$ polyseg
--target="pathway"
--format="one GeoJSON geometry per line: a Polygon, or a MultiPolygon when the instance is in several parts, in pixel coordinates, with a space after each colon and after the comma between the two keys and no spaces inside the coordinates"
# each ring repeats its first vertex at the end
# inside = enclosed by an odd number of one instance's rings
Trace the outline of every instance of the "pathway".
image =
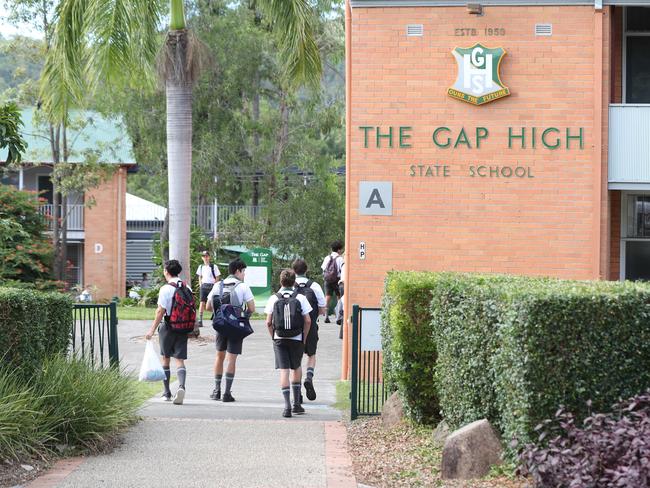
{"type": "MultiPolygon", "coordinates": [[[[283,403],[273,359],[272,344],[262,321],[253,321],[255,333],[245,340],[243,355],[239,358],[232,392],[237,402],[226,404],[208,399],[213,388],[214,332],[210,326],[202,328],[202,338],[190,341],[189,350],[187,392],[184,405],[177,406],[154,397],[142,409],[143,420],[125,434],[122,444],[109,454],[69,460],[61,463],[46,475],[28,484],[28,488],[117,487],[149,487],[316,488],[356,487],[345,442],[345,430],[340,422],[341,412],[331,406],[335,401],[335,387],[340,371],[340,343],[337,325],[321,324],[315,383],[318,397],[314,402],[305,401],[306,414],[288,419],[281,418],[283,403]]],[[[144,348],[143,333],[148,329],[149,321],[120,321],[119,328],[121,366],[134,371],[138,370],[144,348]]]]}

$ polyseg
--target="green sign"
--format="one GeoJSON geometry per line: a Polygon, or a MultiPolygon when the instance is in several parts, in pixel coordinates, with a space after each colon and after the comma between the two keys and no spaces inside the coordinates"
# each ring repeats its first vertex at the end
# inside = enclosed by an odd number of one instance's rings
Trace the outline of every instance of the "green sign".
{"type": "Polygon", "coordinates": [[[245,281],[249,286],[255,297],[256,307],[263,307],[270,296],[272,292],[272,250],[265,248],[253,248],[241,254],[240,257],[247,266],[245,274],[245,281]]]}

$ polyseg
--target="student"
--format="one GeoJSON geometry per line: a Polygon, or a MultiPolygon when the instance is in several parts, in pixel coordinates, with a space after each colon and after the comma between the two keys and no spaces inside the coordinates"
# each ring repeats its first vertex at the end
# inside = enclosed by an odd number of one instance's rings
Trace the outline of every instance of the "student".
{"type": "MultiPolygon", "coordinates": [[[[341,268],[343,264],[343,259],[342,255],[343,245],[341,241],[334,241],[331,245],[332,252],[324,258],[321,268],[323,272],[327,306],[329,307],[330,301],[333,295],[340,299],[341,295],[338,283],[341,276],[341,268]]],[[[325,323],[330,323],[329,312],[327,309],[326,314],[325,323]]]]}
{"type": "MultiPolygon", "coordinates": [[[[234,402],[235,398],[231,395],[231,388],[235,376],[237,356],[242,354],[243,339],[238,339],[229,338],[217,333],[216,338],[216,347],[217,351],[214,365],[215,387],[209,398],[226,402],[234,402]],[[227,362],[225,390],[222,398],[221,391],[221,382],[223,375],[223,369],[225,358],[227,362]]],[[[230,304],[237,307],[241,307],[243,315],[249,316],[255,312],[255,306],[254,297],[250,288],[244,281],[245,270],[247,266],[242,260],[238,258],[229,263],[229,276],[223,280],[223,287],[224,297],[228,295],[230,304]]],[[[207,298],[207,310],[213,310],[213,300],[214,294],[219,294],[220,285],[213,287],[207,298]]]]}
{"type": "Polygon", "coordinates": [[[305,344],[305,349],[304,354],[308,356],[307,363],[306,377],[304,383],[307,398],[312,401],[316,399],[316,393],[313,384],[313,378],[315,369],[317,345],[319,339],[318,334],[318,325],[317,320],[319,315],[325,315],[326,311],[326,303],[325,296],[321,287],[318,283],[311,280],[306,276],[308,269],[307,263],[302,259],[296,259],[292,264],[292,268],[296,275],[296,282],[297,288],[307,299],[313,311],[310,313],[311,325],[305,344]],[[304,288],[309,288],[312,292],[307,292],[304,288]]]}
{"type": "Polygon", "coordinates": [[[274,343],[275,367],[280,370],[280,384],[284,400],[283,417],[290,417],[294,414],[303,414],[306,410],[300,405],[302,369],[301,364],[305,343],[309,334],[311,324],[310,313],[312,309],[305,296],[297,292],[294,286],[296,277],[294,271],[290,269],[284,269],[280,275],[280,281],[282,286],[277,294],[271,295],[265,309],[267,315],[266,324],[274,343]],[[291,406],[289,382],[290,378],[293,392],[293,407],[291,406]]]}
{"type": "Polygon", "coordinates": [[[187,348],[188,334],[173,331],[168,322],[172,309],[173,299],[180,279],[179,275],[183,269],[177,260],[173,259],[165,262],[163,273],[167,283],[161,287],[158,298],[156,314],[149,331],[145,336],[147,340],[151,339],[158,327],[160,348],[163,368],[165,374],[163,400],[170,401],[172,397],[170,389],[170,357],[175,358],[179,387],[173,400],[174,404],[179,405],[183,404],[185,393],[186,368],[184,362],[187,358],[187,348]]]}
{"type": "Polygon", "coordinates": [[[199,277],[200,306],[199,307],[199,317],[198,326],[203,327],[203,316],[206,305],[207,298],[215,283],[220,282],[220,272],[217,266],[210,262],[211,258],[209,252],[206,250],[201,253],[203,263],[197,269],[196,273],[199,277]]]}

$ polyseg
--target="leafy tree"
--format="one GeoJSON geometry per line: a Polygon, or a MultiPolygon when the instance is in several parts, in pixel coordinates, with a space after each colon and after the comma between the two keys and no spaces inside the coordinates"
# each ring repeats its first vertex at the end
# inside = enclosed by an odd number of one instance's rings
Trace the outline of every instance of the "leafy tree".
{"type": "Polygon", "coordinates": [[[33,194],[18,190],[9,185],[0,185],[0,279],[33,282],[38,280],[49,279],[52,260],[52,250],[48,240],[45,236],[46,224],[38,209],[39,204],[33,194]]]}
{"type": "MultiPolygon", "coordinates": [[[[49,113],[60,121],[73,100],[80,104],[88,94],[95,92],[100,80],[105,80],[110,85],[123,85],[137,80],[140,73],[147,76],[153,63],[161,11],[158,2],[91,0],[84,2],[73,0],[61,0],[57,11],[58,19],[44,71],[43,90],[44,103],[49,113]]],[[[186,271],[189,265],[189,246],[192,127],[191,93],[199,70],[199,44],[187,28],[182,0],[171,0],[169,28],[161,54],[160,70],[167,94],[168,211],[170,230],[170,254],[179,259],[186,271]]],[[[286,85],[295,87],[307,81],[317,82],[321,73],[319,53],[314,40],[311,21],[313,16],[310,0],[257,0],[256,4],[266,13],[278,37],[281,48],[286,85]]]]}
{"type": "Polygon", "coordinates": [[[0,106],[0,149],[7,149],[7,155],[5,163],[9,165],[19,164],[21,162],[22,154],[26,149],[26,143],[20,133],[20,128],[23,124],[21,119],[19,110],[15,104],[8,104],[4,106],[0,106]]]}

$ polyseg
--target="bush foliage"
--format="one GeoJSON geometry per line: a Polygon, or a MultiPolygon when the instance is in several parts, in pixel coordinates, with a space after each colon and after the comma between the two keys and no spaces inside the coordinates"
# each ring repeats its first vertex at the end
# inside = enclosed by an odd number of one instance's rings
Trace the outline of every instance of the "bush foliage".
{"type": "Polygon", "coordinates": [[[531,477],[539,488],[630,487],[642,488],[650,486],[650,391],[614,405],[612,414],[596,414],[588,416],[581,426],[573,415],[561,408],[552,420],[546,420],[535,428],[540,434],[536,445],[529,444],[521,451],[520,458],[522,475],[531,477]]]}
{"type": "Polygon", "coordinates": [[[19,458],[24,455],[41,456],[54,451],[57,444],[93,451],[136,420],[136,412],[144,400],[136,381],[114,368],[95,369],[85,360],[56,355],[44,361],[42,371],[27,379],[7,367],[0,368],[0,458],[19,458]]]}
{"type": "Polygon", "coordinates": [[[22,289],[0,288],[0,354],[4,361],[13,365],[27,378],[40,369],[44,360],[51,355],[66,352],[70,342],[72,327],[72,302],[69,296],[54,292],[39,292],[32,290],[22,289]]]}
{"type": "Polygon", "coordinates": [[[488,418],[506,437],[528,442],[534,437],[534,427],[554,413],[559,405],[564,405],[582,419],[587,415],[586,402],[592,400],[594,408],[603,409],[621,397],[630,397],[646,389],[650,384],[650,286],[635,283],[581,282],[551,279],[442,273],[391,273],[387,280],[384,302],[384,327],[385,376],[399,388],[407,404],[407,412],[416,420],[435,420],[440,414],[455,428],[481,418],[488,418]]]}

